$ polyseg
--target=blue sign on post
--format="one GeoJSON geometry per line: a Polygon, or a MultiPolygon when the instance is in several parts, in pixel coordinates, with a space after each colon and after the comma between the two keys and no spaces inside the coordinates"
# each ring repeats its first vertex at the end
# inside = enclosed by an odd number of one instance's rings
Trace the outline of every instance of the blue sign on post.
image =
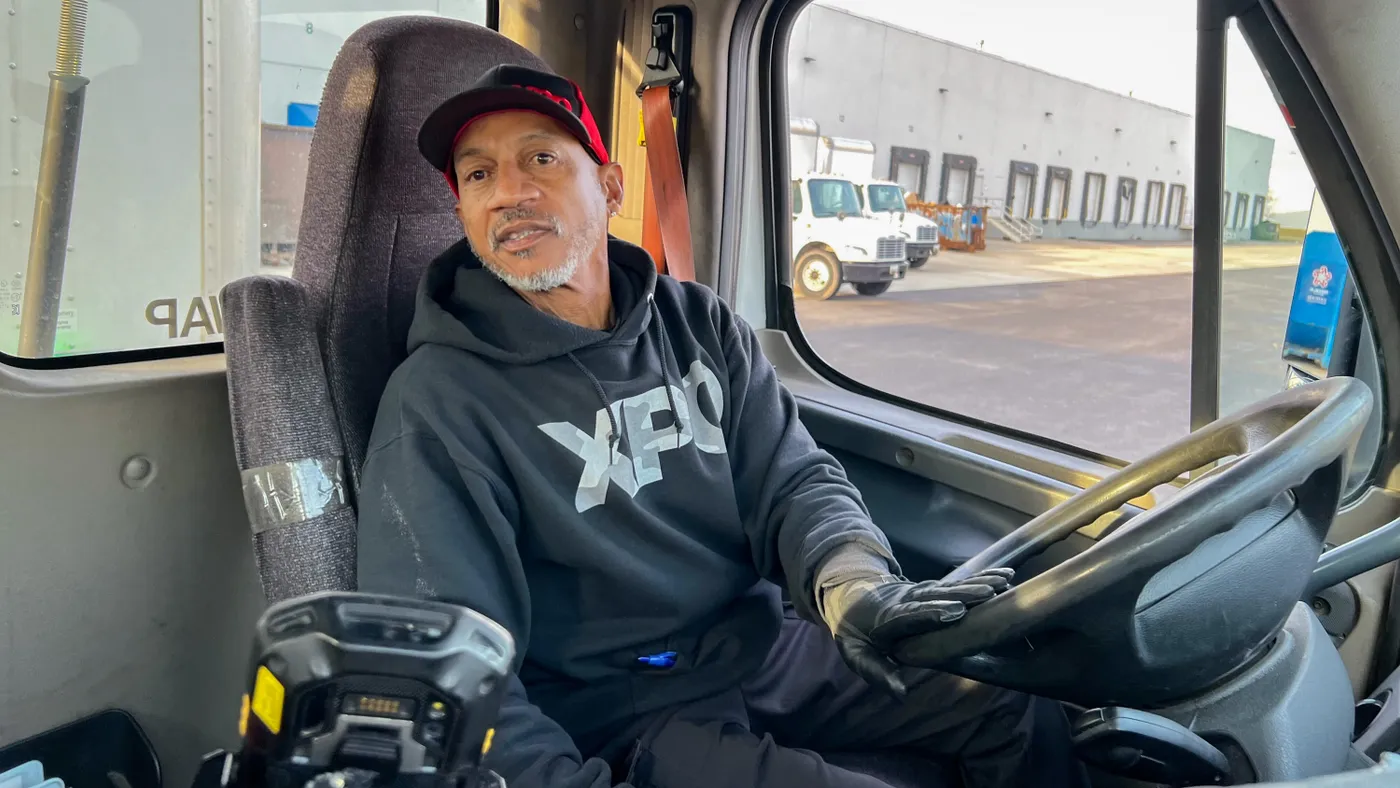
{"type": "Polygon", "coordinates": [[[287,125],[294,127],[314,127],[318,117],[319,105],[315,104],[293,102],[288,104],[287,117],[287,125]]]}
{"type": "Polygon", "coordinates": [[[1307,234],[1303,244],[1293,298],[1284,338],[1283,357],[1308,361],[1319,366],[1324,373],[1329,369],[1347,294],[1348,262],[1335,232],[1314,231],[1307,234]]]}

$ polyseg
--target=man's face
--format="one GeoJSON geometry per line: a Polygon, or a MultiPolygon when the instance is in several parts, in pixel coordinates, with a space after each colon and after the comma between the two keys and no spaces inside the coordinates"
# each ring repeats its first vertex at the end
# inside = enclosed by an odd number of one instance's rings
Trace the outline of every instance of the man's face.
{"type": "Polygon", "coordinates": [[[617,164],[599,165],[590,157],[581,144],[553,119],[529,111],[507,111],[473,121],[452,151],[459,194],[457,212],[470,244],[485,266],[514,289],[529,292],[547,291],[568,283],[580,266],[592,260],[600,244],[605,244],[608,215],[620,205],[622,194],[621,171],[617,164]]]}

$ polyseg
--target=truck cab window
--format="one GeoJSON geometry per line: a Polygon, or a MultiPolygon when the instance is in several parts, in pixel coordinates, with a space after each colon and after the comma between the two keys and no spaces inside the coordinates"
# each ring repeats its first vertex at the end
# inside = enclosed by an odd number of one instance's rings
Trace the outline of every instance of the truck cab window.
{"type": "Polygon", "coordinates": [[[10,356],[61,356],[170,348],[222,341],[223,324],[219,293],[226,282],[252,274],[288,275],[294,265],[309,151],[325,77],[343,41],[366,22],[396,14],[432,14],[485,24],[487,0],[368,0],[349,4],[280,0],[206,4],[207,14],[186,0],[143,0],[133,3],[91,3],[78,76],[86,80],[81,109],[61,131],[76,152],[73,181],[58,191],[71,195],[71,212],[51,219],[66,231],[66,245],[32,242],[50,235],[35,228],[36,202],[53,199],[44,169],[64,160],[43,154],[46,106],[59,32],[59,2],[23,2],[1,17],[11,89],[0,93],[2,165],[0,258],[8,262],[0,281],[0,353],[10,356]],[[50,311],[58,318],[46,342],[23,341],[50,311]],[[61,271],[61,285],[43,289],[34,272],[61,271]]]}
{"type": "Polygon", "coordinates": [[[857,214],[861,212],[860,202],[854,184],[848,181],[838,180],[816,179],[809,182],[812,206],[812,215],[817,218],[827,218],[845,215],[857,214]]]}
{"type": "MultiPolygon", "coordinates": [[[[797,217],[791,273],[799,328],[820,360],[870,392],[1118,459],[1133,460],[1186,434],[1190,430],[1195,149],[1196,4],[1145,0],[1097,4],[1092,29],[1052,5],[990,0],[973,17],[952,0],[818,0],[802,10],[789,37],[786,60],[791,177],[809,181],[812,218],[797,217]],[[902,202],[904,215],[932,223],[939,255],[925,254],[914,228],[855,223],[856,192],[846,183],[865,184],[866,212],[878,219],[902,202]],[[928,201],[905,199],[925,153],[930,163],[928,201]],[[906,266],[880,266],[879,250],[891,251],[902,240],[906,266]],[[919,63],[917,75],[890,66],[919,63]]],[[[1268,82],[1238,30],[1230,30],[1224,180],[1224,289],[1220,399],[1223,408],[1253,402],[1286,384],[1281,349],[1315,189],[1268,82]]]]}

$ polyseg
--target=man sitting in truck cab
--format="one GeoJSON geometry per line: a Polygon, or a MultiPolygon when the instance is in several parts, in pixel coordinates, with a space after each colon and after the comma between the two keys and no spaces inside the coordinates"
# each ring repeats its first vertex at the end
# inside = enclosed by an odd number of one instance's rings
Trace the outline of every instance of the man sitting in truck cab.
{"type": "Polygon", "coordinates": [[[363,590],[427,595],[473,607],[507,626],[522,653],[487,761],[513,788],[633,785],[682,786],[878,786],[876,779],[832,766],[808,750],[907,749],[956,763],[968,787],[1078,784],[1063,728],[1036,725],[1038,700],[952,676],[901,668],[884,655],[900,639],[955,624],[968,608],[1007,588],[1011,572],[999,569],[956,585],[904,580],[887,541],[836,461],[813,442],[750,329],[711,290],[659,276],[643,250],[607,236],[607,220],[623,199],[623,171],[610,158],[578,86],[556,75],[502,65],[434,111],[420,129],[419,148],[456,194],[465,237],[430,265],[420,290],[406,359],[383,395],[363,474],[359,524],[359,578],[363,590]],[[792,599],[785,615],[781,587],[792,599]]]}

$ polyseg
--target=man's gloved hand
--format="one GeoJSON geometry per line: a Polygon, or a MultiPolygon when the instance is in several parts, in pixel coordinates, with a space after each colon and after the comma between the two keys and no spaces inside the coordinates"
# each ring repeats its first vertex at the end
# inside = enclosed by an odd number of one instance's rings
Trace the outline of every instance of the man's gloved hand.
{"type": "Polygon", "coordinates": [[[883,687],[899,698],[906,694],[906,687],[899,673],[901,666],[887,656],[897,643],[907,638],[943,629],[960,620],[969,608],[985,602],[1010,587],[1015,572],[1008,568],[994,568],[957,582],[929,581],[915,583],[890,574],[864,575],[829,584],[819,589],[820,608],[844,659],[854,672],[873,685],[883,687]]]}

